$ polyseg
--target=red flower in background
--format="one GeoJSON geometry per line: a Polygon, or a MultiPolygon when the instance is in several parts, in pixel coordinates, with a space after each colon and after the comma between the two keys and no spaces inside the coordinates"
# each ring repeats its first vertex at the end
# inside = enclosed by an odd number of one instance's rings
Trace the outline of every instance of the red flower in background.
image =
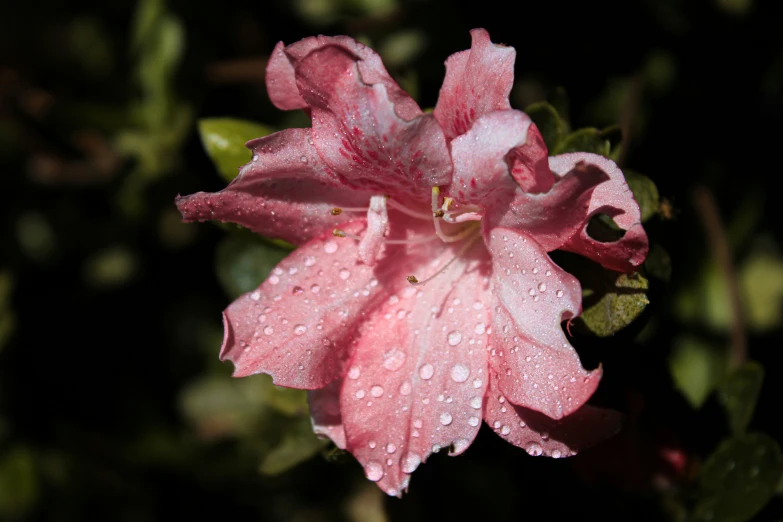
{"type": "Polygon", "coordinates": [[[233,361],[236,377],[268,372],[280,386],[309,389],[314,429],[349,451],[363,464],[367,477],[393,496],[406,489],[411,472],[433,452],[449,447],[455,455],[466,450],[484,420],[502,437],[533,455],[566,456],[615,432],[620,415],[584,405],[598,385],[602,369],[587,372],[565,337],[560,324],[581,312],[581,288],[577,280],[554,264],[547,253],[560,248],[580,253],[612,269],[633,271],[645,258],[647,245],[636,202],[615,163],[595,154],[573,153],[550,158],[539,132],[525,113],[511,109],[507,98],[513,83],[514,48],[492,44],[485,30],[472,30],[472,49],[451,55],[436,109],[428,115],[392,80],[375,52],[347,37],[312,37],[286,47],[278,43],[266,71],[270,98],[281,109],[306,109],[312,118],[312,129],[289,129],[248,143],[254,157],[224,191],[178,198],[177,204],[185,220],[220,219],[299,245],[257,290],[240,297],[224,311],[225,336],[220,358],[233,361]],[[627,233],[615,243],[596,242],[586,234],[587,223],[595,213],[608,213],[627,233]]]}

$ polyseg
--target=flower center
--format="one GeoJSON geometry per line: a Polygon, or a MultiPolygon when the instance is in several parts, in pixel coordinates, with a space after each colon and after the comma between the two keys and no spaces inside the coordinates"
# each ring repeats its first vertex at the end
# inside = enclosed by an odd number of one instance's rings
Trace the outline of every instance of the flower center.
{"type": "MultiPolygon", "coordinates": [[[[450,197],[444,197],[441,203],[440,190],[439,186],[433,186],[431,192],[431,214],[410,208],[386,196],[386,205],[416,219],[432,221],[433,225],[433,234],[406,240],[383,239],[384,244],[409,245],[423,243],[439,239],[444,243],[448,244],[465,241],[454,256],[430,276],[420,281],[414,274],[407,277],[408,282],[414,285],[423,285],[444,272],[458,259],[464,255],[480,235],[481,208],[471,205],[462,207],[457,210],[451,210],[457,205],[454,199],[450,197]],[[444,230],[443,221],[448,224],[450,230],[444,230]]],[[[370,208],[360,208],[336,207],[331,210],[332,216],[338,216],[345,212],[369,212],[370,208]]],[[[362,240],[361,236],[347,233],[340,229],[333,229],[333,235],[337,237],[349,238],[358,241],[362,240]]]]}

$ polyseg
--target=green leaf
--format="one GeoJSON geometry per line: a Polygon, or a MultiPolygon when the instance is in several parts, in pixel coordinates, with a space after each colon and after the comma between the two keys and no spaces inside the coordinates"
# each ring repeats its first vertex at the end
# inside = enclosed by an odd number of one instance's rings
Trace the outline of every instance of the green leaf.
{"type": "Polygon", "coordinates": [[[692,520],[710,522],[743,522],[748,520],[764,507],[773,495],[778,484],[783,476],[783,457],[778,443],[766,435],[755,433],[731,438],[723,442],[719,447],[706,461],[701,471],[699,498],[692,515],[692,520]]]}
{"type": "Polygon", "coordinates": [[[255,289],[266,279],[270,272],[282,259],[288,255],[289,251],[269,243],[247,231],[238,231],[224,238],[218,246],[216,254],[216,268],[218,279],[229,296],[235,298],[242,294],[255,289]]]}
{"type": "Polygon", "coordinates": [[[540,131],[549,151],[555,151],[566,134],[566,126],[555,108],[547,102],[538,102],[528,106],[524,111],[529,115],[540,131]]]}
{"type": "Polygon", "coordinates": [[[771,330],[779,326],[783,317],[783,259],[778,255],[766,252],[754,252],[745,260],[739,271],[739,281],[742,293],[744,308],[748,325],[753,329],[759,331],[766,331],[771,330]]]}
{"type": "Polygon", "coordinates": [[[683,394],[694,408],[699,408],[725,377],[727,370],[727,354],[724,348],[715,346],[699,338],[691,336],[682,336],[675,341],[673,350],[669,360],[669,366],[675,385],[683,394]]]}
{"type": "Polygon", "coordinates": [[[35,504],[39,491],[39,487],[34,458],[32,452],[23,447],[15,447],[4,453],[0,453],[0,519],[5,520],[21,519],[24,514],[35,504]]]}
{"type": "Polygon", "coordinates": [[[641,221],[645,222],[658,213],[660,202],[658,189],[653,181],[646,176],[626,169],[624,170],[625,178],[641,210],[641,221]]]}
{"type": "Polygon", "coordinates": [[[267,453],[262,460],[259,470],[263,475],[276,475],[288,470],[298,464],[307,460],[320,451],[329,442],[319,438],[313,433],[310,419],[306,416],[297,420],[294,426],[290,426],[286,431],[280,443],[267,453]]]}
{"type": "Polygon", "coordinates": [[[583,128],[575,131],[568,135],[550,155],[554,155],[571,152],[587,152],[599,154],[608,157],[610,153],[611,144],[602,131],[596,128],[583,128]]]}
{"type": "Polygon", "coordinates": [[[605,337],[613,335],[629,324],[641,314],[649,302],[646,294],[649,284],[647,279],[640,274],[626,274],[598,267],[594,267],[588,272],[577,274],[582,284],[583,292],[583,312],[578,322],[594,334],[600,337],[605,337]]]}
{"type": "Polygon", "coordinates": [[[727,413],[730,425],[734,434],[739,435],[745,432],[752,417],[764,378],[764,369],[758,362],[750,361],[735,370],[721,385],[718,391],[718,398],[723,405],[727,413]]]}
{"type": "Polygon", "coordinates": [[[251,154],[245,146],[246,142],[252,139],[265,136],[275,132],[271,127],[243,120],[227,118],[210,118],[199,120],[199,130],[202,142],[207,152],[221,175],[225,180],[230,182],[237,176],[239,168],[251,159],[251,154]]]}

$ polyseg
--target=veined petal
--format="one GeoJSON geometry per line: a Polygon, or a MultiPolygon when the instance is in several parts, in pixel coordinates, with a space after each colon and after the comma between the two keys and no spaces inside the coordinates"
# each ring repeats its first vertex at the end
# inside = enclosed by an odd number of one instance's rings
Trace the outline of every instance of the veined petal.
{"type": "Polygon", "coordinates": [[[601,264],[607,268],[625,272],[636,271],[646,257],[649,248],[647,236],[641,224],[640,209],[621,171],[614,162],[597,154],[585,153],[570,153],[549,158],[550,167],[557,177],[561,178],[581,165],[590,165],[600,169],[608,175],[608,180],[597,187],[592,193],[587,212],[577,233],[570,237],[562,248],[585,256],[601,264]],[[614,242],[600,242],[587,235],[587,225],[591,217],[598,214],[606,214],[613,218],[616,224],[626,232],[622,238],[614,242]]]}
{"type": "Polygon", "coordinates": [[[489,208],[486,228],[501,227],[514,228],[525,232],[548,252],[562,247],[583,226],[586,213],[590,203],[593,190],[609,177],[597,166],[579,163],[569,173],[556,181],[548,192],[537,194],[524,192],[520,188],[514,192],[512,200],[489,208]]]}
{"type": "MultiPolygon", "coordinates": [[[[410,473],[433,452],[452,447],[454,455],[461,453],[470,445],[480,426],[482,400],[488,380],[486,361],[487,331],[490,319],[488,261],[481,245],[476,244],[474,252],[454,264],[430,284],[419,287],[405,285],[370,316],[363,328],[342,389],[341,408],[348,449],[363,464],[366,475],[390,495],[400,495],[407,487],[410,473]]],[[[449,249],[433,260],[441,265],[454,252],[449,249]]],[[[426,271],[430,264],[421,263],[410,270],[426,271]]]]}
{"type": "Polygon", "coordinates": [[[447,184],[450,180],[451,162],[442,129],[431,115],[423,115],[407,121],[401,117],[384,83],[366,84],[360,76],[357,59],[343,48],[332,45],[316,49],[294,63],[299,91],[311,108],[315,146],[326,163],[354,188],[392,195],[404,200],[415,199],[428,202],[431,186],[447,184]]]}
{"type": "MultiPolygon", "coordinates": [[[[385,294],[377,278],[385,277],[383,270],[374,270],[358,261],[358,245],[354,240],[334,238],[329,234],[313,240],[295,250],[275,268],[269,278],[255,291],[242,295],[224,311],[225,334],[220,356],[222,360],[231,360],[235,367],[234,376],[239,377],[259,373],[271,374],[274,384],[291,388],[310,389],[320,388],[343,375],[345,363],[351,357],[352,342],[366,310],[370,310],[380,302],[385,294]]],[[[365,227],[362,219],[344,225],[345,232],[357,234],[365,227]]]]}
{"type": "Polygon", "coordinates": [[[618,432],[621,426],[622,416],[619,412],[585,405],[569,415],[559,420],[552,419],[541,413],[509,403],[497,385],[498,375],[494,372],[490,372],[490,381],[484,413],[485,422],[500,436],[510,443],[524,449],[532,456],[544,455],[555,458],[569,457],[612,436],[618,432]]]}
{"type": "Polygon", "coordinates": [[[446,60],[446,74],[434,112],[435,117],[445,131],[448,139],[452,139],[466,132],[476,119],[492,111],[510,109],[508,98],[513,84],[514,73],[513,68],[516,54],[514,48],[491,43],[487,30],[474,28],[471,32],[472,43],[471,49],[454,54],[446,60]]]}
{"type": "Polygon", "coordinates": [[[380,195],[376,195],[371,198],[370,205],[367,215],[367,228],[359,244],[359,257],[363,263],[370,266],[374,265],[377,257],[380,253],[383,247],[383,240],[388,227],[388,219],[386,203],[386,196],[380,195]]]}
{"type": "Polygon", "coordinates": [[[312,144],[311,129],[289,129],[247,143],[253,152],[253,159],[240,169],[240,174],[222,191],[215,193],[199,193],[177,198],[176,203],[185,221],[217,220],[239,224],[264,236],[282,239],[295,244],[301,244],[332,229],[343,221],[331,215],[330,210],[335,207],[365,207],[371,197],[370,193],[355,190],[339,181],[323,162],[312,144]]]}
{"type": "Polygon", "coordinates": [[[488,206],[506,203],[520,187],[511,176],[507,156],[510,152],[525,144],[532,121],[524,112],[513,110],[505,110],[492,112],[477,119],[469,130],[452,141],[451,148],[454,167],[452,182],[448,193],[462,203],[481,204],[488,206]]]}
{"type": "Polygon", "coordinates": [[[579,409],[595,391],[601,377],[601,368],[590,372],[583,368],[576,352],[567,341],[560,323],[576,316],[581,312],[581,286],[576,279],[553,263],[546,252],[533,238],[513,229],[493,229],[486,240],[493,264],[492,292],[496,302],[493,320],[490,365],[499,374],[498,386],[512,403],[541,412],[554,419],[559,419],[579,409]]]}
{"type": "Polygon", "coordinates": [[[313,429],[314,433],[325,436],[332,440],[337,447],[341,449],[346,449],[346,438],[340,411],[340,392],[343,382],[341,378],[329,384],[323,388],[308,391],[308,400],[313,429]]]}

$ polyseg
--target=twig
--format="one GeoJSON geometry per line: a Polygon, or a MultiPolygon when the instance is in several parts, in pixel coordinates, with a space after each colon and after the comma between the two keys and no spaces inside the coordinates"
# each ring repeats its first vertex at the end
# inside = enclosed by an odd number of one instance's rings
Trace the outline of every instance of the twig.
{"type": "Polygon", "coordinates": [[[713,196],[707,188],[700,186],[694,190],[694,203],[707,234],[710,246],[728,287],[732,315],[731,348],[731,360],[732,366],[737,367],[743,364],[747,359],[747,345],[744,320],[741,301],[739,285],[724,227],[722,222],[713,196]]]}

